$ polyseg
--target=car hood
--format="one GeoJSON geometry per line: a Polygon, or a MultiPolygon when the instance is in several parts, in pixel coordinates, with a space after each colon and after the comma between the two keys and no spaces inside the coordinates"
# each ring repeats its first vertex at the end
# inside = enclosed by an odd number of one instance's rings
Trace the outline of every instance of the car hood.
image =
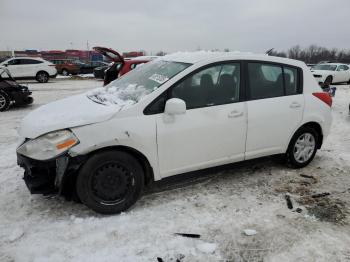
{"type": "Polygon", "coordinates": [[[324,75],[328,74],[326,75],[330,75],[334,74],[335,71],[323,70],[312,70],[310,71],[314,74],[324,75]]]}
{"type": "Polygon", "coordinates": [[[69,128],[91,124],[105,121],[113,117],[120,109],[118,106],[108,106],[96,103],[88,98],[86,94],[81,94],[53,102],[42,106],[28,114],[22,121],[19,131],[20,136],[24,138],[30,138],[32,139],[49,132],[69,128]]]}

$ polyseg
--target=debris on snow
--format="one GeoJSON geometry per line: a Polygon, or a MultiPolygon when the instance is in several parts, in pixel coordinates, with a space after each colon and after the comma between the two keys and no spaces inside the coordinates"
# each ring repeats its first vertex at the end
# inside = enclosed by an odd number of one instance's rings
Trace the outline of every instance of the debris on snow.
{"type": "Polygon", "coordinates": [[[285,197],[287,203],[287,207],[290,209],[293,209],[293,204],[291,200],[290,194],[286,194],[285,197]]]}
{"type": "Polygon", "coordinates": [[[295,211],[298,213],[302,213],[303,210],[301,208],[297,208],[295,211]]]}
{"type": "Polygon", "coordinates": [[[312,198],[318,198],[328,196],[331,194],[327,192],[323,192],[325,193],[321,193],[312,195],[312,198]]]}
{"type": "Polygon", "coordinates": [[[253,229],[246,229],[243,231],[246,236],[252,236],[257,234],[257,231],[253,229]]]}
{"type": "Polygon", "coordinates": [[[20,228],[18,228],[14,230],[11,234],[8,239],[10,243],[14,242],[19,239],[24,235],[24,231],[20,228]]]}
{"type": "Polygon", "coordinates": [[[200,238],[200,235],[199,234],[195,234],[181,233],[174,233],[175,235],[191,238],[200,238]]]}

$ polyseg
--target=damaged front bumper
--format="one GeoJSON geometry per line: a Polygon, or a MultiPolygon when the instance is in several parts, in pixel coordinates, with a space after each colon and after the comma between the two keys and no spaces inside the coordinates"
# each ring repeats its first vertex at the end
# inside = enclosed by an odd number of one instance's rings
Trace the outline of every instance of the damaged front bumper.
{"type": "Polygon", "coordinates": [[[45,194],[43,195],[56,194],[63,195],[71,193],[74,188],[76,176],[77,172],[84,161],[85,157],[77,157],[73,158],[66,154],[58,157],[55,159],[44,161],[40,161],[29,158],[19,154],[17,154],[17,162],[24,170],[24,176],[23,178],[31,194],[45,194]]]}

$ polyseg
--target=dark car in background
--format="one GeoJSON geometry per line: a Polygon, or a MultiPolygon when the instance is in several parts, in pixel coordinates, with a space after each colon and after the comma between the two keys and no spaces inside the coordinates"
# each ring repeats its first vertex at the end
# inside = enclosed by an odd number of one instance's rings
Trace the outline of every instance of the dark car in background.
{"type": "Polygon", "coordinates": [[[100,61],[96,61],[84,62],[79,60],[75,60],[74,63],[79,66],[80,70],[79,73],[82,74],[92,74],[95,68],[98,67],[102,66],[106,66],[109,64],[106,62],[100,61]]]}
{"type": "Polygon", "coordinates": [[[0,66],[0,111],[4,111],[8,110],[12,106],[18,106],[30,104],[33,102],[33,98],[31,97],[31,93],[27,87],[19,84],[13,79],[8,69],[0,66]]]}
{"type": "Polygon", "coordinates": [[[94,68],[93,73],[95,78],[100,79],[104,79],[105,75],[105,71],[111,66],[112,66],[113,63],[112,63],[105,65],[94,68]]]}
{"type": "Polygon", "coordinates": [[[68,76],[69,74],[74,75],[78,74],[80,71],[80,66],[73,62],[75,61],[68,59],[53,59],[55,60],[50,60],[55,66],[57,70],[58,74],[65,75],[63,76],[68,76]]]}

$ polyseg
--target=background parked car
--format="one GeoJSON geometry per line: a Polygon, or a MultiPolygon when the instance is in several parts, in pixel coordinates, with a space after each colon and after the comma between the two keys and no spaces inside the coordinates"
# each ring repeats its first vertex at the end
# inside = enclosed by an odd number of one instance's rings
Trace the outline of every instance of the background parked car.
{"type": "Polygon", "coordinates": [[[328,86],[331,84],[337,83],[341,83],[345,82],[350,83],[350,66],[345,64],[335,63],[322,63],[324,64],[319,64],[315,65],[311,71],[316,79],[318,83],[328,86]]]}
{"type": "Polygon", "coordinates": [[[16,105],[14,106],[30,104],[33,102],[33,98],[31,97],[31,93],[27,87],[19,84],[12,78],[10,73],[8,69],[4,67],[0,68],[0,111],[5,111],[9,109],[11,105],[16,105]]]}
{"type": "Polygon", "coordinates": [[[113,63],[111,63],[106,65],[105,65],[94,68],[93,73],[95,78],[102,79],[104,79],[105,75],[105,70],[106,70],[111,66],[112,66],[113,63]]]}
{"type": "Polygon", "coordinates": [[[41,83],[47,83],[50,77],[55,78],[57,75],[57,71],[54,64],[40,58],[22,57],[14,57],[16,58],[11,58],[4,61],[4,62],[0,63],[0,67],[7,67],[10,73],[14,79],[34,79],[41,83]]]}
{"type": "Polygon", "coordinates": [[[63,74],[61,75],[67,76],[70,74],[74,75],[79,73],[80,71],[80,66],[73,62],[73,60],[65,59],[56,59],[54,60],[50,60],[55,66],[57,70],[58,74],[63,74]]]}
{"type": "Polygon", "coordinates": [[[75,60],[74,63],[79,66],[80,70],[79,73],[82,74],[92,74],[95,68],[101,66],[106,66],[109,64],[106,62],[100,61],[96,61],[84,62],[79,60],[75,60]]]}
{"type": "Polygon", "coordinates": [[[104,85],[106,85],[112,81],[132,70],[136,68],[136,67],[140,65],[148,62],[154,59],[154,57],[144,57],[146,58],[141,57],[139,60],[136,56],[136,58],[129,59],[125,59],[116,51],[112,49],[103,47],[94,47],[93,49],[98,52],[111,61],[113,61],[113,64],[103,72],[105,73],[104,80],[104,85]]]}

